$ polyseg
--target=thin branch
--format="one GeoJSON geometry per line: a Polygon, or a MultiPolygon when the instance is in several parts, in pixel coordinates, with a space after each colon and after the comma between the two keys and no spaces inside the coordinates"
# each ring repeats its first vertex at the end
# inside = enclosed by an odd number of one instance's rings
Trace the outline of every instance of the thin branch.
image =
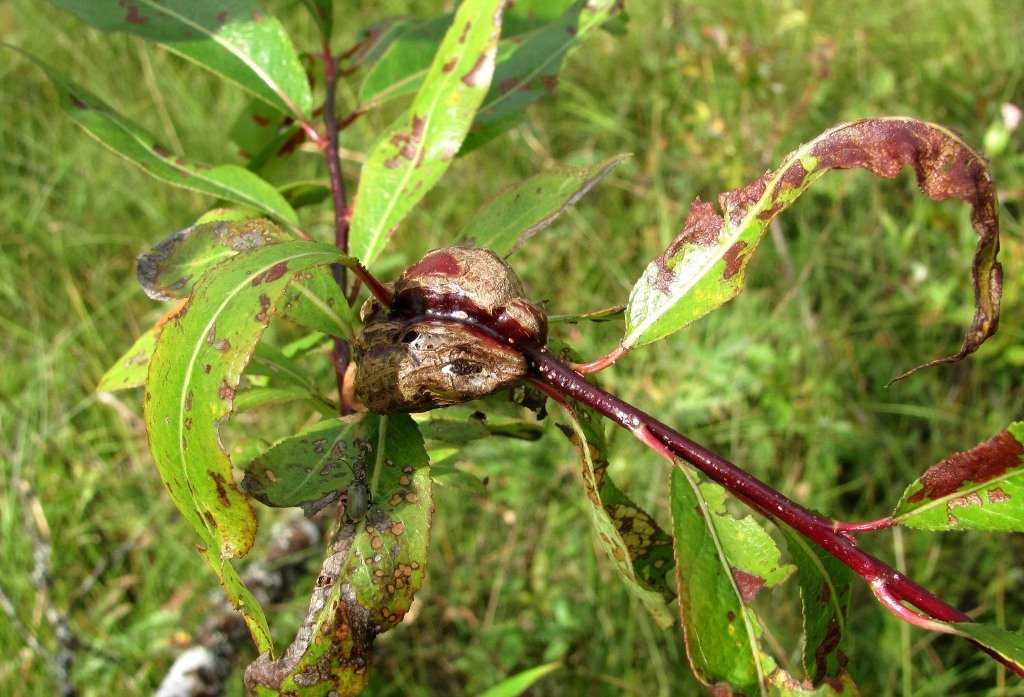
{"type": "MultiPolygon", "coordinates": [[[[322,144],[328,167],[334,209],[335,245],[343,252],[348,253],[349,216],[344,182],[340,166],[338,126],[335,112],[336,90],[338,77],[336,60],[331,52],[328,40],[324,37],[322,44],[322,57],[324,68],[326,92],[323,116],[327,139],[322,144]]],[[[341,337],[335,337],[333,343],[332,361],[335,368],[340,410],[343,415],[351,412],[351,407],[347,404],[344,394],[344,377],[351,357],[348,343],[341,337]]],[[[345,266],[340,264],[332,264],[332,275],[344,295],[347,283],[345,266]]]]}

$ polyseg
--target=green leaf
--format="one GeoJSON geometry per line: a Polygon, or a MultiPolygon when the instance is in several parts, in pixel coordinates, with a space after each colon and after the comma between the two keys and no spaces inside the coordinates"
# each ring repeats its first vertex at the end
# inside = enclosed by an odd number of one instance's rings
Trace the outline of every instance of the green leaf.
{"type": "Polygon", "coordinates": [[[970,204],[972,225],[979,236],[973,267],[976,314],[959,353],[924,365],[929,366],[958,360],[974,350],[996,330],[1001,292],[1001,268],[995,259],[998,248],[998,223],[994,186],[984,158],[954,133],[938,125],[903,117],[864,119],[837,126],[788,155],[782,166],[747,186],[719,196],[724,218],[699,197],[692,206],[684,229],[664,253],[652,262],[634,288],[628,304],[626,333],[620,345],[627,351],[663,338],[714,310],[741,291],[746,267],[770,221],[789,206],[812,183],[829,169],[864,168],[881,177],[894,178],[906,164],[914,169],[923,192],[935,201],[955,196],[970,204]]]}
{"type": "Polygon", "coordinates": [[[258,248],[234,256],[200,279],[184,309],[165,323],[151,360],[144,405],[144,415],[154,461],[174,503],[201,537],[205,558],[219,575],[235,606],[243,611],[263,651],[267,625],[260,608],[247,594],[240,594],[238,579],[228,560],[246,554],[253,542],[257,525],[250,504],[233,483],[232,463],[220,442],[220,425],[230,414],[240,376],[293,276],[308,267],[337,262],[352,262],[333,247],[313,242],[294,241],[258,248]]]}
{"type": "Polygon", "coordinates": [[[337,412],[336,407],[324,401],[317,396],[307,391],[290,388],[256,386],[236,392],[233,408],[233,413],[240,413],[264,409],[298,401],[305,401],[322,414],[329,416],[337,412]]]}
{"type": "Polygon", "coordinates": [[[199,278],[215,266],[239,253],[292,238],[268,220],[231,221],[221,220],[196,225],[177,232],[158,244],[150,251],[138,257],[137,273],[140,284],[151,299],[166,301],[188,297],[199,278]]]}
{"type": "Polygon", "coordinates": [[[627,497],[612,481],[608,474],[607,445],[599,415],[580,404],[565,409],[571,428],[570,439],[580,455],[585,492],[590,505],[588,509],[599,542],[629,591],[642,602],[659,626],[667,628],[677,623],[677,617],[666,579],[673,565],[671,539],[661,528],[652,516],[627,497]]]}
{"type": "Polygon", "coordinates": [[[300,434],[284,439],[246,466],[241,486],[244,491],[266,505],[273,507],[301,507],[309,517],[336,499],[341,492],[347,488],[357,471],[366,472],[366,451],[361,445],[367,442],[367,428],[377,423],[375,419],[368,419],[365,413],[322,421],[300,434]]]}
{"type": "Polygon", "coordinates": [[[708,685],[726,684],[753,694],[764,690],[765,676],[760,659],[761,653],[759,638],[761,628],[750,612],[734,576],[732,563],[726,556],[718,521],[722,511],[711,508],[695,476],[685,466],[672,469],[670,500],[673,519],[679,600],[690,662],[697,677],[708,685]]]}
{"type": "Polygon", "coordinates": [[[247,0],[88,0],[50,0],[54,4],[102,31],[122,31],[155,42],[236,84],[272,106],[292,116],[308,117],[312,110],[312,96],[308,81],[295,49],[282,25],[266,13],[259,4],[247,0]]]}
{"type": "Polygon", "coordinates": [[[851,570],[816,544],[786,527],[781,527],[791,556],[798,569],[804,634],[803,665],[806,676],[815,685],[839,677],[846,662],[842,649],[847,635],[847,620],[850,604],[853,574],[851,570]]]}
{"type": "Polygon", "coordinates": [[[57,92],[62,108],[81,127],[106,147],[136,165],[155,178],[173,185],[211,195],[257,209],[286,222],[296,224],[298,219],[294,211],[275,188],[252,172],[235,165],[208,166],[189,162],[158,144],[154,138],[139,126],[114,111],[95,95],[66,79],[52,67],[33,57],[25,54],[45,71],[57,92]]]}
{"type": "Polygon", "coordinates": [[[795,570],[795,566],[781,562],[781,552],[770,534],[750,515],[740,518],[733,517],[726,509],[726,491],[721,485],[711,482],[705,482],[700,485],[700,493],[712,518],[724,556],[730,562],[733,578],[745,602],[751,602],[763,587],[774,587],[786,580],[795,570]]]}
{"type": "Polygon", "coordinates": [[[379,59],[363,80],[358,93],[359,104],[378,106],[385,102],[402,96],[414,94],[422,85],[434,57],[446,32],[452,25],[452,14],[447,14],[436,18],[422,20],[408,19],[390,26],[390,43],[379,59]]]}
{"type": "Polygon", "coordinates": [[[967,452],[953,454],[930,468],[905,491],[893,515],[894,522],[920,529],[938,530],[974,529],[1024,532],[1024,422],[1016,422],[1003,431],[967,452]]]}
{"type": "Polygon", "coordinates": [[[417,428],[407,414],[382,417],[369,413],[363,415],[366,430],[361,445],[373,502],[364,520],[343,526],[321,570],[306,619],[294,642],[278,661],[263,655],[246,670],[246,686],[257,694],[358,694],[369,678],[373,637],[401,623],[425,577],[432,499],[429,465],[417,428]]]}
{"type": "Polygon", "coordinates": [[[247,375],[262,375],[274,380],[298,387],[303,390],[312,393],[316,393],[316,384],[309,378],[306,370],[299,366],[295,358],[262,341],[258,346],[246,371],[247,375]]]}
{"type": "MultiPolygon", "coordinates": [[[[388,101],[415,93],[422,84],[443,37],[452,23],[452,13],[428,19],[408,18],[391,18],[371,27],[362,49],[353,57],[351,65],[374,64],[362,82],[357,99],[363,108],[376,107],[388,101]]],[[[522,41],[521,36],[538,29],[563,13],[573,0],[532,0],[512,3],[504,11],[502,25],[502,38],[498,50],[499,65],[522,41]]]]}
{"type": "Polygon", "coordinates": [[[474,409],[452,407],[425,413],[419,416],[418,425],[425,439],[461,445],[472,441],[494,436],[533,441],[539,440],[544,435],[544,428],[537,422],[484,414],[474,409]]]}
{"type": "Polygon", "coordinates": [[[286,120],[286,116],[264,102],[255,98],[250,100],[237,116],[227,135],[238,148],[238,156],[250,162],[249,170],[257,172],[264,161],[268,145],[277,139],[286,120]]]}
{"type": "Polygon", "coordinates": [[[363,30],[359,42],[342,56],[341,70],[347,73],[367,65],[372,65],[381,59],[396,41],[400,40],[410,25],[424,20],[400,16],[398,17],[388,17],[372,23],[363,30]]]}
{"type": "Polygon", "coordinates": [[[306,6],[317,25],[323,38],[329,42],[332,35],[334,11],[333,4],[333,0],[303,0],[303,4],[306,6]]]}
{"type": "Polygon", "coordinates": [[[332,192],[328,184],[318,181],[295,181],[282,185],[279,190],[289,203],[296,209],[321,203],[331,197],[332,192]]]}
{"type": "Polygon", "coordinates": [[[1024,669],[1024,635],[1018,632],[1013,632],[1003,628],[977,623],[964,622],[966,623],[946,623],[955,633],[973,640],[995,652],[1020,669],[1024,669]]]}
{"type": "Polygon", "coordinates": [[[282,311],[283,315],[300,326],[320,332],[328,336],[342,337],[349,341],[353,340],[355,335],[353,311],[328,267],[319,267],[308,270],[290,286],[282,311]]]}
{"type": "Polygon", "coordinates": [[[490,249],[505,258],[515,251],[528,239],[549,225],[584,195],[613,168],[629,156],[619,155],[586,169],[569,166],[561,166],[534,176],[519,184],[508,187],[477,212],[464,231],[461,244],[490,249]]]}
{"type": "Polygon", "coordinates": [[[541,28],[558,18],[570,9],[579,0],[517,0],[505,9],[502,34],[504,38],[517,38],[541,28]]]}
{"type": "Polygon", "coordinates": [[[354,254],[369,266],[384,248],[388,235],[446,171],[460,147],[474,115],[490,84],[501,25],[502,0],[467,0],[460,5],[452,26],[447,33],[426,77],[408,112],[380,138],[371,150],[361,176],[351,222],[351,247],[354,254]]]}
{"type": "Polygon", "coordinates": [[[523,671],[508,678],[481,693],[478,697],[517,697],[522,694],[542,678],[561,667],[561,663],[553,662],[523,671]]]}
{"type": "Polygon", "coordinates": [[[150,361],[159,335],[160,325],[155,325],[139,337],[133,344],[104,374],[96,387],[96,393],[109,393],[143,386],[148,376],[150,361]]]}
{"type": "Polygon", "coordinates": [[[498,63],[490,90],[482,104],[461,152],[466,153],[486,143],[518,121],[527,107],[538,99],[554,90],[566,56],[569,51],[581,43],[592,31],[620,13],[623,5],[619,0],[580,0],[556,20],[545,25],[515,43],[513,50],[498,63]]]}

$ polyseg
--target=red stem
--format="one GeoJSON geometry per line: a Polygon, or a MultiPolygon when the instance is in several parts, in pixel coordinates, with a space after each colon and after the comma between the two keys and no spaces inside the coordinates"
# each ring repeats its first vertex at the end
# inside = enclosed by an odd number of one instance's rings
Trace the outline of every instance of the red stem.
{"type": "MultiPolygon", "coordinates": [[[[337,65],[325,37],[322,44],[326,92],[323,114],[327,140],[323,144],[329,175],[333,200],[335,225],[335,244],[344,254],[348,252],[349,223],[345,188],[339,160],[339,140],[335,108],[337,76],[337,65]]],[[[348,343],[341,337],[334,337],[332,359],[335,368],[340,410],[343,415],[351,412],[351,407],[346,403],[343,386],[345,373],[351,357],[348,343]]],[[[344,294],[347,283],[345,266],[341,264],[332,264],[332,275],[344,294]]]]}

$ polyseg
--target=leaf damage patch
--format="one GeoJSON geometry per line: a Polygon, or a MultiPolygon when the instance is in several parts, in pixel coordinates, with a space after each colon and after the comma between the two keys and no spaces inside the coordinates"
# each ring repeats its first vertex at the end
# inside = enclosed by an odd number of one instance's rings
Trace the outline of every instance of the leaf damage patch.
{"type": "MultiPolygon", "coordinates": [[[[927,470],[921,478],[922,488],[907,499],[908,503],[913,504],[928,500],[936,500],[945,498],[959,491],[967,484],[982,484],[1002,477],[1010,471],[1020,467],[1024,453],[1024,447],[1009,431],[1004,431],[969,451],[951,455],[927,470]]],[[[981,505],[982,501],[979,496],[973,505],[981,505]]],[[[1002,500],[1009,498],[1004,491],[1003,496],[1002,500]]]]}

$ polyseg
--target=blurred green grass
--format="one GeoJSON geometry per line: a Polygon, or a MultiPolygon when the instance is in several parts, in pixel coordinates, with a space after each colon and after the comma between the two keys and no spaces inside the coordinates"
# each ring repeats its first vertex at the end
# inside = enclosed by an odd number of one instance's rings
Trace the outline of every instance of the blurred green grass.
{"type": "MultiPolygon", "coordinates": [[[[556,312],[584,311],[625,301],[633,280],[679,229],[694,195],[708,198],[753,179],[802,142],[843,119],[903,113],[950,125],[979,146],[998,123],[1003,102],[1024,106],[1024,4],[1003,2],[862,4],[723,0],[713,5],[634,3],[626,36],[598,35],[571,58],[556,99],[534,107],[522,128],[461,161],[404,226],[394,246],[409,258],[454,238],[478,206],[502,187],[558,162],[589,164],[623,151],[635,154],[570,213],[512,259],[532,292],[556,312]]],[[[27,60],[4,49],[0,69],[0,342],[7,367],[0,375],[0,547],[7,572],[0,581],[22,627],[0,613],[0,694],[50,695],[56,685],[46,662],[26,649],[26,630],[51,651],[55,641],[30,574],[34,564],[28,515],[17,483],[32,485],[53,535],[54,598],[81,642],[73,675],[83,694],[148,694],[209,608],[215,581],[192,551],[193,535],[176,515],[148,459],[137,394],[103,405],[92,390],[105,369],[161,311],[136,289],[133,263],[138,251],[191,221],[211,203],[198,195],[164,187],[105,151],[62,116],[46,79],[27,60]]],[[[880,183],[863,173],[830,174],[783,217],[758,256],[743,295],[685,332],[628,358],[602,378],[603,383],[811,506],[854,520],[888,513],[904,485],[940,457],[980,442],[1024,413],[1020,219],[1024,192],[1024,136],[1017,130],[1003,151],[987,153],[1001,194],[1006,292],[1000,334],[964,364],[930,371],[884,390],[885,381],[906,367],[955,350],[971,315],[968,263],[974,245],[964,205],[925,201],[908,177],[880,183]]],[[[517,671],[555,659],[566,666],[533,689],[536,695],[694,694],[679,631],[660,632],[623,590],[593,543],[569,445],[553,433],[541,444],[479,444],[464,467],[490,479],[485,493],[438,486],[430,575],[414,618],[384,638],[371,692],[383,695],[474,694],[517,671]]],[[[176,59],[119,35],[101,36],[43,3],[18,0],[0,7],[0,37],[58,66],[181,150],[209,162],[234,156],[224,136],[243,97],[176,59]]],[[[1024,689],[966,643],[928,635],[891,620],[859,587],[851,620],[850,667],[867,695],[1024,694],[1024,689]]],[[[933,535],[880,533],[863,544],[968,612],[1017,630],[1024,624],[1020,535],[933,535]]],[[[666,470],[624,434],[615,434],[614,472],[626,489],[665,520],[666,470]]],[[[790,589],[767,599],[783,661],[799,662],[797,601],[790,589]]],[[[613,346],[619,327],[607,325],[563,327],[559,333],[585,355],[598,356],[613,346]]],[[[401,2],[383,8],[339,9],[340,47],[379,12],[399,12],[401,2]]],[[[385,112],[359,120],[342,144],[358,153],[390,118],[385,112]]],[[[308,39],[310,25],[290,2],[271,5],[308,39]]],[[[298,620],[306,602],[300,599],[282,610],[298,620]]],[[[430,14],[435,4],[419,1],[408,12],[430,14]]],[[[309,227],[326,231],[327,214],[319,212],[309,227]]]]}

